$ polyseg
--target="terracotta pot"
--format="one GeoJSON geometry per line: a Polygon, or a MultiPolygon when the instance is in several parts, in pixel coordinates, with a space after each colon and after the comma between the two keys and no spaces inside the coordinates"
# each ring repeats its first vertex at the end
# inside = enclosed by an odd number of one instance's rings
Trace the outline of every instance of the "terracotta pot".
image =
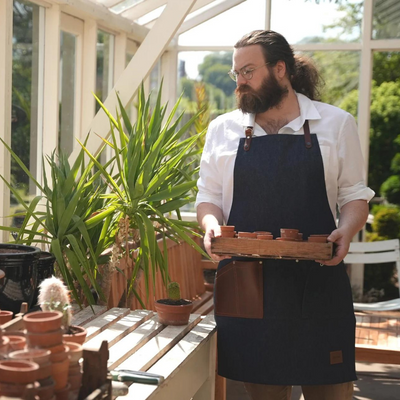
{"type": "Polygon", "coordinates": [[[82,383],[82,374],[80,371],[79,373],[70,375],[68,377],[68,381],[71,386],[71,390],[75,390],[80,388],[82,383]]]}
{"type": "Polygon", "coordinates": [[[67,383],[66,384],[63,388],[59,389],[56,389],[54,393],[57,400],[67,400],[69,399],[70,385],[71,384],[67,383]]]}
{"type": "Polygon", "coordinates": [[[24,315],[23,318],[24,325],[27,331],[31,333],[43,333],[57,331],[61,328],[62,313],[58,311],[46,312],[39,311],[24,315]]]}
{"type": "Polygon", "coordinates": [[[58,345],[63,343],[63,332],[60,328],[58,330],[50,332],[41,333],[37,333],[27,332],[26,336],[29,347],[37,347],[44,348],[58,345]]]}
{"type": "Polygon", "coordinates": [[[4,383],[25,384],[31,383],[35,382],[39,365],[33,362],[24,360],[0,360],[0,382],[4,383]]]}
{"type": "Polygon", "coordinates": [[[235,226],[220,226],[221,232],[233,232],[235,228],[235,226]]]}
{"type": "Polygon", "coordinates": [[[71,375],[75,375],[81,373],[81,367],[79,363],[71,363],[71,361],[70,359],[69,372],[68,374],[71,376],[71,375]]]}
{"type": "Polygon", "coordinates": [[[9,343],[8,350],[10,352],[24,349],[26,345],[26,338],[23,336],[15,335],[11,335],[7,334],[2,336],[7,337],[8,337],[10,341],[9,343]]]}
{"type": "Polygon", "coordinates": [[[273,235],[271,234],[272,235],[262,234],[257,234],[257,239],[264,240],[273,240],[273,235]]]}
{"type": "Polygon", "coordinates": [[[235,236],[235,231],[222,231],[221,233],[221,237],[228,238],[234,238],[235,236]]]}
{"type": "Polygon", "coordinates": [[[184,325],[188,324],[188,322],[193,305],[192,303],[185,305],[171,305],[159,303],[159,301],[155,301],[155,308],[158,314],[158,319],[161,324],[168,325],[184,325]]]}
{"type": "Polygon", "coordinates": [[[37,382],[33,382],[35,383],[25,384],[0,383],[0,396],[5,396],[9,397],[22,398],[22,399],[27,398],[26,393],[28,389],[32,390],[33,388],[34,392],[33,393],[31,392],[30,394],[37,394],[37,390],[39,389],[39,383],[37,382]]]}
{"type": "Polygon", "coordinates": [[[238,232],[238,238],[248,238],[257,239],[257,235],[256,233],[246,232],[238,232]]]}
{"type": "Polygon", "coordinates": [[[298,237],[299,230],[297,229],[286,228],[282,228],[280,229],[281,237],[284,238],[297,239],[298,237]]]}
{"type": "Polygon", "coordinates": [[[253,232],[256,233],[258,235],[272,235],[272,233],[267,231],[257,231],[253,232]]]}
{"type": "Polygon", "coordinates": [[[69,354],[70,351],[69,346],[63,345],[63,351],[52,353],[50,356],[50,361],[53,363],[57,362],[61,362],[68,358],[69,354]]]}
{"type": "Polygon", "coordinates": [[[291,238],[289,238],[277,237],[276,240],[281,241],[285,241],[290,242],[288,241],[294,242],[292,241],[297,241],[297,239],[291,238]]]}
{"type": "Polygon", "coordinates": [[[303,241],[303,234],[302,233],[298,233],[298,235],[297,240],[302,241],[303,241]]]}
{"type": "Polygon", "coordinates": [[[68,342],[64,342],[64,345],[68,346],[69,349],[70,363],[78,363],[79,361],[82,357],[83,350],[82,345],[78,344],[79,343],[68,342]]]}
{"type": "Polygon", "coordinates": [[[0,325],[2,325],[10,321],[13,317],[13,312],[9,311],[0,311],[0,325]]]}
{"type": "Polygon", "coordinates": [[[57,391],[65,388],[66,384],[67,386],[68,378],[69,360],[68,358],[64,360],[65,361],[54,363],[52,365],[52,376],[55,382],[55,391],[57,391]]]}
{"type": "Polygon", "coordinates": [[[74,325],[70,327],[75,330],[76,330],[76,333],[70,334],[63,334],[63,341],[66,342],[70,342],[77,343],[82,345],[85,341],[87,334],[87,333],[86,329],[80,326],[74,325]]]}
{"type": "Polygon", "coordinates": [[[27,349],[29,350],[16,351],[9,354],[9,359],[20,360],[26,360],[34,362],[39,365],[39,370],[37,374],[37,380],[42,380],[47,378],[51,376],[51,372],[50,351],[46,350],[36,349],[27,349]]]}
{"type": "Polygon", "coordinates": [[[40,400],[51,400],[54,395],[54,390],[55,384],[53,379],[49,378],[44,380],[40,381],[40,386],[38,390],[38,395],[40,400]]]}

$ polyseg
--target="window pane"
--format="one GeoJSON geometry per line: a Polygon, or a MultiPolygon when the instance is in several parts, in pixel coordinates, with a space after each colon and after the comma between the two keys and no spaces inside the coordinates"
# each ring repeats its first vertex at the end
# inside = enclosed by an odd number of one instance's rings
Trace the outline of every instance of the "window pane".
{"type": "MultiPolygon", "coordinates": [[[[12,112],[11,145],[14,152],[18,155],[34,176],[38,176],[41,172],[37,171],[38,133],[38,93],[39,27],[39,7],[35,4],[23,1],[13,1],[13,45],[12,76],[12,112]]],[[[11,159],[11,178],[13,186],[17,188],[23,199],[29,204],[29,197],[35,195],[35,187],[31,186],[27,176],[13,159],[11,159]]],[[[11,194],[11,214],[19,210],[16,199],[11,194]]],[[[11,224],[18,225],[21,221],[15,218],[11,224]]]]}
{"type": "MultiPolygon", "coordinates": [[[[184,33],[179,36],[179,45],[186,46],[213,46],[217,45],[224,46],[232,46],[245,34],[253,30],[265,28],[265,0],[248,0],[203,23],[196,27],[184,33]]],[[[198,11],[201,12],[203,8],[198,11]]]]}
{"type": "Polygon", "coordinates": [[[373,19],[373,39],[379,39],[400,38],[400,2],[397,0],[374,0],[373,19]]]}
{"type": "Polygon", "coordinates": [[[59,148],[68,156],[72,153],[74,145],[74,118],[75,96],[75,80],[76,58],[76,38],[73,34],[61,31],[60,36],[60,89],[59,94],[60,98],[59,109],[59,138],[58,142],[59,148]]]}
{"type": "Polygon", "coordinates": [[[363,0],[350,0],[345,2],[323,1],[287,0],[272,0],[271,17],[271,29],[280,33],[292,44],[299,43],[316,43],[328,41],[345,42],[360,41],[360,37],[363,6],[363,0]]]}
{"type": "MultiPolygon", "coordinates": [[[[360,58],[360,52],[356,51],[316,51],[304,53],[313,60],[323,80],[323,85],[321,89],[321,101],[343,108],[343,101],[347,101],[349,96],[353,96],[352,91],[358,90],[359,82],[360,58]]],[[[348,111],[356,117],[358,104],[358,94],[355,100],[356,102],[348,111]]]]}

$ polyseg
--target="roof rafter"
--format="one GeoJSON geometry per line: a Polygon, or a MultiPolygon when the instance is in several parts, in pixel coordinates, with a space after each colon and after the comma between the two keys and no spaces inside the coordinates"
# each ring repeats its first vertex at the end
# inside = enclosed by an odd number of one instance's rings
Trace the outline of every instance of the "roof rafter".
{"type": "Polygon", "coordinates": [[[194,17],[190,18],[183,23],[178,31],[178,35],[183,33],[197,26],[218,15],[242,3],[247,0],[226,0],[220,3],[219,3],[214,6],[207,9],[194,17]]]}

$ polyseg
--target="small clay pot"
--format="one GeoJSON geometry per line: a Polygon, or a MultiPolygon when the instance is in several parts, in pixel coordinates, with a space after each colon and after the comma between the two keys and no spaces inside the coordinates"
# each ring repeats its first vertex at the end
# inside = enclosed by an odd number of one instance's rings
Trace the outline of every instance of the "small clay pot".
{"type": "Polygon", "coordinates": [[[25,348],[26,344],[26,339],[24,336],[14,335],[5,334],[4,337],[8,337],[9,339],[8,351],[10,352],[15,351],[22,350],[25,348]]]}
{"type": "Polygon", "coordinates": [[[161,324],[166,325],[184,325],[188,324],[188,322],[192,308],[193,308],[193,303],[191,302],[185,305],[172,305],[160,303],[158,300],[154,304],[158,315],[158,319],[161,324]]]}
{"type": "Polygon", "coordinates": [[[70,363],[78,363],[79,361],[82,357],[83,350],[82,345],[72,342],[64,342],[64,346],[65,344],[69,349],[70,363]]]}
{"type": "Polygon", "coordinates": [[[62,389],[67,385],[68,379],[69,360],[68,358],[64,360],[64,361],[52,364],[52,376],[55,382],[55,390],[56,392],[62,389]]]}
{"type": "Polygon", "coordinates": [[[19,360],[26,360],[34,362],[39,365],[39,370],[36,379],[41,380],[45,379],[51,376],[51,372],[50,351],[46,350],[38,349],[26,349],[28,350],[17,351],[10,353],[9,356],[10,359],[19,360]]]}
{"type": "Polygon", "coordinates": [[[257,234],[257,239],[264,240],[273,240],[273,235],[271,234],[257,234]]]}
{"type": "Polygon", "coordinates": [[[39,365],[33,362],[24,360],[0,360],[0,382],[5,383],[24,384],[33,383],[36,379],[37,373],[39,369],[39,365]]]}
{"type": "Polygon", "coordinates": [[[39,397],[40,400],[51,400],[54,395],[54,391],[55,383],[53,379],[52,378],[48,378],[40,381],[40,386],[37,393],[39,397]]]}
{"type": "Polygon", "coordinates": [[[68,381],[71,386],[71,390],[75,390],[80,388],[81,387],[82,379],[82,373],[80,372],[77,374],[69,375],[68,377],[68,381]]]}
{"type": "Polygon", "coordinates": [[[70,342],[77,343],[82,345],[85,341],[86,340],[87,332],[85,328],[81,326],[73,325],[71,325],[70,328],[75,333],[64,333],[63,336],[63,341],[66,342],[70,342]]]}
{"type": "Polygon", "coordinates": [[[235,228],[235,226],[220,226],[221,232],[221,233],[224,232],[233,232],[235,228]]]}
{"type": "Polygon", "coordinates": [[[253,232],[256,233],[258,235],[272,235],[272,233],[267,231],[257,231],[253,232]]]}
{"type": "Polygon", "coordinates": [[[9,311],[0,311],[0,325],[2,325],[10,321],[13,317],[13,312],[9,311]]]}
{"type": "Polygon", "coordinates": [[[297,241],[298,240],[299,241],[303,241],[303,233],[298,233],[297,241]]]}
{"type": "Polygon", "coordinates": [[[246,232],[238,232],[238,238],[246,238],[257,239],[257,235],[256,233],[246,232]]]}
{"type": "Polygon", "coordinates": [[[67,400],[69,399],[70,385],[71,384],[67,383],[66,384],[63,388],[57,389],[56,389],[54,393],[55,393],[56,400],[67,400]]]}
{"type": "Polygon", "coordinates": [[[297,241],[297,239],[291,238],[277,237],[276,240],[281,241],[288,242],[292,242],[297,241]]]}
{"type": "Polygon", "coordinates": [[[63,351],[59,351],[51,354],[50,357],[50,361],[53,363],[57,362],[61,362],[68,358],[70,349],[69,350],[69,346],[63,345],[63,351]]]}
{"type": "Polygon", "coordinates": [[[81,373],[81,367],[79,363],[73,363],[72,365],[70,361],[69,371],[68,375],[75,375],[81,373]]]}
{"type": "Polygon", "coordinates": [[[0,397],[4,396],[12,398],[20,398],[24,399],[27,398],[33,398],[39,388],[39,382],[33,382],[35,383],[24,384],[2,383],[0,383],[0,397]],[[29,395],[33,396],[28,397],[26,392],[28,389],[30,390],[29,395]],[[32,391],[33,388],[33,393],[32,391]]]}
{"type": "Polygon", "coordinates": [[[40,333],[56,331],[62,328],[61,327],[62,313],[58,311],[46,312],[39,311],[24,315],[23,320],[25,327],[28,332],[35,333],[40,333]]]}
{"type": "Polygon", "coordinates": [[[298,237],[299,230],[298,229],[282,228],[280,230],[281,236],[282,238],[297,239],[298,237]]]}
{"type": "Polygon", "coordinates": [[[62,344],[63,340],[63,332],[60,328],[58,330],[50,332],[41,333],[37,333],[27,332],[26,336],[29,347],[33,348],[36,347],[45,348],[57,345],[62,344]]]}
{"type": "Polygon", "coordinates": [[[221,233],[221,237],[226,238],[234,238],[235,236],[235,231],[222,231],[221,233]]]}

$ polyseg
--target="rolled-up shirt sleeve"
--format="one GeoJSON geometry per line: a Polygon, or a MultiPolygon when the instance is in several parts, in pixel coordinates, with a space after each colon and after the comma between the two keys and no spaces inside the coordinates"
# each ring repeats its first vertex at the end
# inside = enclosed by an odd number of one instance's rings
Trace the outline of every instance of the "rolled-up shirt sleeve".
{"type": "Polygon", "coordinates": [[[222,177],[217,167],[216,158],[216,147],[217,147],[215,139],[216,133],[216,123],[214,121],[210,123],[206,136],[206,140],[201,159],[200,166],[200,176],[197,183],[198,187],[198,192],[195,204],[196,209],[200,203],[208,202],[215,205],[222,209],[223,208],[222,199],[222,177]]]}
{"type": "Polygon", "coordinates": [[[340,134],[338,144],[338,159],[339,163],[338,178],[338,204],[339,210],[347,203],[354,200],[365,200],[368,202],[374,197],[375,192],[366,186],[364,162],[357,130],[357,126],[353,116],[349,113],[343,124],[340,134]]]}

